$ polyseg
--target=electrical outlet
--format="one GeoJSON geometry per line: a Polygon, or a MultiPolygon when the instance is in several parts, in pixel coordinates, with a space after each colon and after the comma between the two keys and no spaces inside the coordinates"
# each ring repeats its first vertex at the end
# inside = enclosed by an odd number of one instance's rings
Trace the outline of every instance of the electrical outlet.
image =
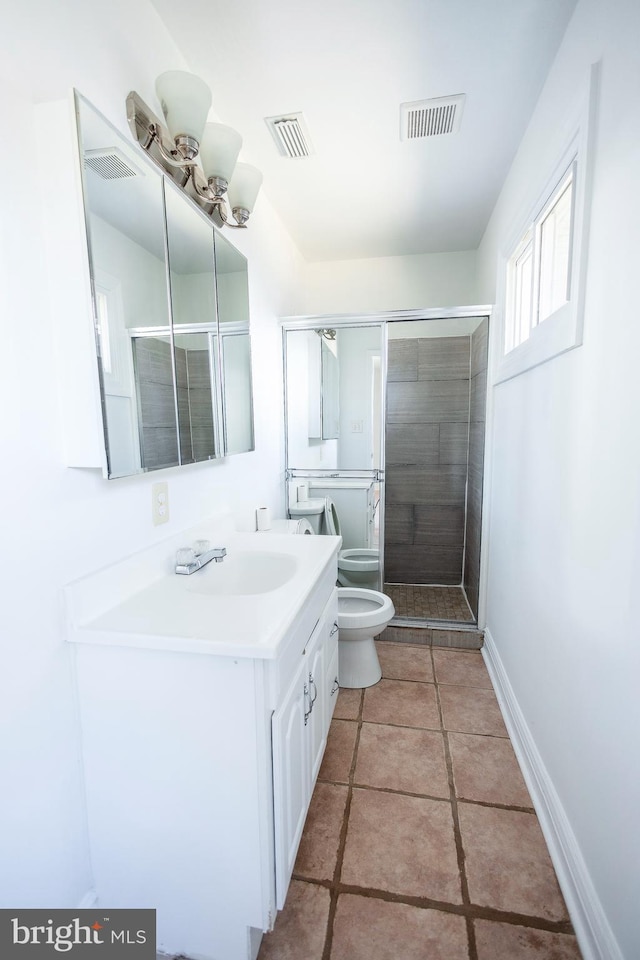
{"type": "Polygon", "coordinates": [[[364,425],[363,420],[352,420],[351,423],[351,433],[363,433],[363,427],[364,425]]]}
{"type": "Polygon", "coordinates": [[[168,522],[169,518],[169,509],[168,486],[167,482],[157,482],[152,484],[152,517],[154,525],[158,525],[168,522]]]}

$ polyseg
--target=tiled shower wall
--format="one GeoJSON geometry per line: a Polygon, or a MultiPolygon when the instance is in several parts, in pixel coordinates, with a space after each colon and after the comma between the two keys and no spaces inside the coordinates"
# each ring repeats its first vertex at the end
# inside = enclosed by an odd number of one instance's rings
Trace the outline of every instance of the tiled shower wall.
{"type": "Polygon", "coordinates": [[[487,323],[485,319],[473,336],[389,340],[386,435],[385,578],[389,583],[461,584],[463,580],[473,611],[477,615],[486,379],[487,323]]]}
{"type": "Polygon", "coordinates": [[[467,597],[473,613],[477,618],[479,585],[481,517],[482,505],[484,450],[487,382],[488,320],[484,319],[471,338],[471,367],[469,444],[467,500],[466,540],[463,583],[467,597]]]}
{"type": "Polygon", "coordinates": [[[462,580],[469,417],[470,337],[389,340],[386,430],[385,561],[385,581],[399,583],[461,584],[462,580]]]}

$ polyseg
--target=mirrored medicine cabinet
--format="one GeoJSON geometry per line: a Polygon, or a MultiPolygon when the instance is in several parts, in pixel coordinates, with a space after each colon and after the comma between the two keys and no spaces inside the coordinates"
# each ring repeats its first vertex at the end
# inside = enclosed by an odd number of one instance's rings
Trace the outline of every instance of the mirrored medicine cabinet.
{"type": "Polygon", "coordinates": [[[165,177],[83,97],[75,94],[94,317],[108,475],[110,479],[252,451],[254,444],[247,260],[220,234],[202,211],[165,177]]]}

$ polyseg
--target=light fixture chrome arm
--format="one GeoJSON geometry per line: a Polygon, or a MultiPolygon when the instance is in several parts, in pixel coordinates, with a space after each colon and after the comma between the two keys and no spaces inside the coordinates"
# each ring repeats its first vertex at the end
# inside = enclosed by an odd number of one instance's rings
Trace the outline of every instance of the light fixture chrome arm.
{"type": "Polygon", "coordinates": [[[226,206],[227,181],[219,177],[212,177],[206,181],[200,168],[195,161],[198,153],[198,142],[191,137],[182,136],[174,143],[165,127],[157,117],[135,91],[130,91],[126,101],[128,122],[134,138],[149,157],[202,208],[218,227],[245,228],[251,212],[240,205],[232,208],[235,224],[229,219],[226,206]]]}
{"type": "MultiPolygon", "coordinates": [[[[192,167],[196,164],[190,157],[184,158],[176,156],[177,151],[172,152],[167,149],[164,144],[157,124],[153,123],[149,127],[149,132],[150,142],[155,142],[160,153],[164,160],[173,166],[180,168],[192,167]]],[[[184,140],[189,141],[188,152],[195,156],[198,152],[198,143],[192,138],[185,138],[184,140]]]]}

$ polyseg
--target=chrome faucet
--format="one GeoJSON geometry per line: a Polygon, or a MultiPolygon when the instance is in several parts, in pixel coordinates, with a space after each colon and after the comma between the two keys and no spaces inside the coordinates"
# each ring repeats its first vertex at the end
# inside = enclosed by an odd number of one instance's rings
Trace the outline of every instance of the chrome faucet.
{"type": "Polygon", "coordinates": [[[206,550],[201,553],[197,553],[191,548],[184,548],[177,551],[176,559],[175,574],[190,575],[196,572],[213,560],[217,563],[222,561],[226,555],[226,548],[213,548],[206,550]]]}

